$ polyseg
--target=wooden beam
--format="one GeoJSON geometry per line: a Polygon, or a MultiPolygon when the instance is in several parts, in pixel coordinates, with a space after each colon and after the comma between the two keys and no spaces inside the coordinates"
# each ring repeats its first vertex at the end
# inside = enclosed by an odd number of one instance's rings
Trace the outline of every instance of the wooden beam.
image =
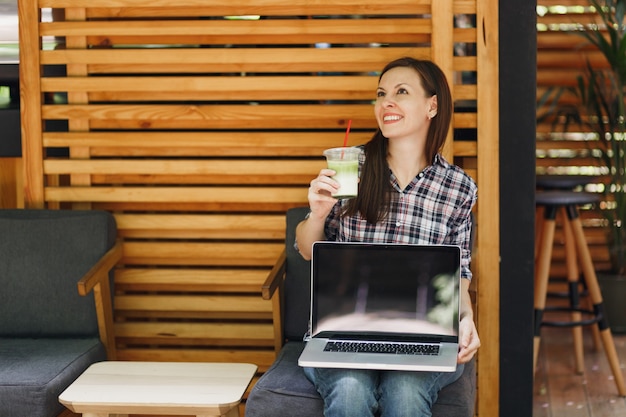
{"type": "Polygon", "coordinates": [[[500,275],[499,253],[500,248],[499,209],[500,194],[499,189],[499,95],[497,86],[499,82],[499,24],[498,3],[486,0],[478,0],[477,20],[478,34],[477,54],[478,62],[478,125],[480,126],[478,146],[478,181],[480,192],[477,216],[478,227],[477,246],[479,251],[476,267],[478,272],[477,285],[477,323],[482,345],[479,351],[477,364],[478,372],[477,384],[479,388],[477,410],[478,416],[499,416],[499,387],[500,337],[499,333],[500,275]]]}

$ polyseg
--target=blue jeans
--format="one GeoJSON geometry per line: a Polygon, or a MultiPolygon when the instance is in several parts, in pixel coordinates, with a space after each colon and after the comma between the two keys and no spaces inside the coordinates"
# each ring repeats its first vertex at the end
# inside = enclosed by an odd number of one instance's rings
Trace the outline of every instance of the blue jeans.
{"type": "Polygon", "coordinates": [[[431,407],[435,402],[440,390],[458,379],[463,371],[463,365],[458,365],[456,372],[381,371],[373,370],[317,368],[303,368],[307,378],[314,384],[324,401],[324,417],[366,417],[370,416],[391,417],[431,417],[431,407]]]}

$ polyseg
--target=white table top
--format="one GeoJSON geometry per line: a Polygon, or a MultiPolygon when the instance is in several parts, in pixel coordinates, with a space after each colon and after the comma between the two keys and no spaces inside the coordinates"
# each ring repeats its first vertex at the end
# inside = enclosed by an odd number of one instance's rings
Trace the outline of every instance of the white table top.
{"type": "Polygon", "coordinates": [[[238,405],[257,369],[257,365],[234,363],[145,362],[116,361],[106,361],[91,365],[82,375],[59,396],[59,401],[72,411],[78,413],[152,413],[193,415],[214,413],[220,415],[238,405]]]}

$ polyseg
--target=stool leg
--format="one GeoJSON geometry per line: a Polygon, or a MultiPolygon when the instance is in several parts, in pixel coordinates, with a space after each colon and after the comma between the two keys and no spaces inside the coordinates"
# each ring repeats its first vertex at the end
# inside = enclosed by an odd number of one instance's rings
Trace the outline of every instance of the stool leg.
{"type": "MultiPolygon", "coordinates": [[[[575,243],[571,225],[567,217],[563,207],[563,227],[565,244],[567,271],[567,275],[569,294],[570,307],[572,308],[571,317],[572,322],[581,322],[582,316],[580,311],[579,292],[579,273],[575,243]]],[[[583,332],[582,326],[572,326],[572,334],[574,346],[575,360],[575,369],[576,373],[580,374],[584,373],[583,332]]]]}
{"type": "MultiPolygon", "coordinates": [[[[596,312],[603,314],[604,310],[603,301],[592,261],[586,242],[581,222],[575,206],[569,206],[568,213],[583,271],[584,278],[586,283],[590,298],[596,312]]],[[[605,317],[598,325],[605,352],[612,371],[619,395],[626,396],[626,387],[623,376],[621,372],[619,361],[610,329],[605,317]]]]}
{"type": "Polygon", "coordinates": [[[533,373],[536,368],[540,344],[540,336],[541,326],[546,300],[548,286],[549,272],[551,260],[556,221],[555,222],[556,210],[552,207],[546,207],[538,253],[535,274],[534,303],[534,340],[533,373]]]}
{"type": "Polygon", "coordinates": [[[540,248],[542,232],[543,230],[543,222],[544,222],[543,218],[544,210],[542,206],[536,207],[535,222],[535,248],[534,259],[537,260],[540,248]]]}
{"type": "MultiPolygon", "coordinates": [[[[591,325],[590,328],[592,335],[592,347],[594,351],[599,351],[601,344],[601,338],[599,329],[597,325],[591,325]]],[[[585,299],[585,309],[589,310],[593,310],[593,304],[588,294],[585,299]]]]}

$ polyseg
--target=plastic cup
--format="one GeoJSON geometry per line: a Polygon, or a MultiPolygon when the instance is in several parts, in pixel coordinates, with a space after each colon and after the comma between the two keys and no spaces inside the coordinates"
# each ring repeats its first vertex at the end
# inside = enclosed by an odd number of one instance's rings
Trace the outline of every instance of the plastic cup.
{"type": "Polygon", "coordinates": [[[363,150],[353,147],[339,147],[325,150],[322,154],[326,157],[328,168],[333,170],[337,173],[332,178],[339,183],[340,187],[336,193],[332,194],[333,197],[340,199],[353,198],[357,196],[358,192],[358,178],[359,156],[363,150]]]}

